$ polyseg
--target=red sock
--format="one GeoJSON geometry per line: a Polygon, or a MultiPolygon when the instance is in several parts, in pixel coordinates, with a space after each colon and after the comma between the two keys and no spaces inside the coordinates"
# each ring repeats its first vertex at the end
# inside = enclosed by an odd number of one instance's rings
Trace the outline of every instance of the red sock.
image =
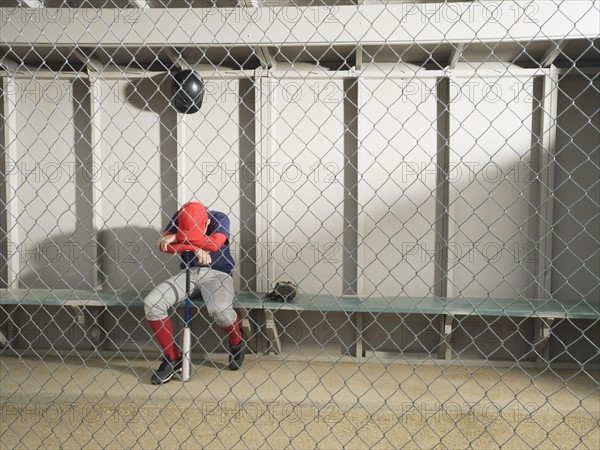
{"type": "Polygon", "coordinates": [[[239,345],[242,340],[242,334],[240,329],[239,322],[238,318],[236,317],[234,324],[221,328],[227,334],[230,345],[235,346],[239,345]]]}
{"type": "Polygon", "coordinates": [[[171,360],[179,359],[180,355],[174,341],[172,329],[172,324],[169,318],[167,318],[160,320],[150,320],[148,321],[156,339],[166,356],[171,360]]]}

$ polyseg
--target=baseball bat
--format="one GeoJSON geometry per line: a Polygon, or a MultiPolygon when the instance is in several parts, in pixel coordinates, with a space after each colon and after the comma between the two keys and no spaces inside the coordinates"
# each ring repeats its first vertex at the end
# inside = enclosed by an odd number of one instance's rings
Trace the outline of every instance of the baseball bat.
{"type": "Polygon", "coordinates": [[[191,335],[190,324],[191,318],[190,309],[191,305],[190,294],[190,264],[194,256],[194,253],[190,251],[186,251],[181,255],[186,266],[186,287],[185,310],[184,319],[183,342],[182,349],[183,353],[182,362],[182,381],[186,382],[190,379],[191,365],[191,335]]]}

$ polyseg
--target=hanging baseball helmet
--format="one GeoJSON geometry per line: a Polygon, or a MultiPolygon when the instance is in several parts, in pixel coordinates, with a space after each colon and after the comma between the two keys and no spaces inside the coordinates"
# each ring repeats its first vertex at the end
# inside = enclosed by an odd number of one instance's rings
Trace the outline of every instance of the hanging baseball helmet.
{"type": "Polygon", "coordinates": [[[191,114],[199,111],[202,105],[205,90],[203,81],[199,74],[192,70],[181,70],[175,74],[172,84],[172,101],[173,105],[178,112],[185,114],[191,114]]]}

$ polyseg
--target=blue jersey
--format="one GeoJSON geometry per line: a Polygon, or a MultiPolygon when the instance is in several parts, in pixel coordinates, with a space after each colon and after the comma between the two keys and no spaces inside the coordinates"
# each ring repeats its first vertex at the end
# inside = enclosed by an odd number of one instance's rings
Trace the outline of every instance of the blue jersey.
{"type": "MultiPolygon", "coordinates": [[[[226,236],[226,241],[220,249],[214,252],[209,252],[212,261],[209,267],[215,270],[231,274],[235,264],[230,251],[230,220],[226,214],[218,211],[208,211],[208,218],[210,221],[206,233],[207,237],[216,233],[220,233],[226,236]]],[[[178,213],[175,213],[165,231],[166,233],[173,234],[177,233],[177,221],[178,213]]],[[[191,267],[201,267],[198,258],[194,257],[191,263],[191,267]]],[[[182,262],[180,266],[183,269],[187,266],[182,262]]]]}

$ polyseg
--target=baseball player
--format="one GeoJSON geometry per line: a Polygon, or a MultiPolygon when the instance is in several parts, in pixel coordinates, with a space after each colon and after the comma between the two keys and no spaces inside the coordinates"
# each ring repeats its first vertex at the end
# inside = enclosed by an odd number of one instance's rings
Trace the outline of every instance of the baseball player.
{"type": "MultiPolygon", "coordinates": [[[[225,213],[207,210],[200,202],[189,202],[182,206],[173,216],[158,242],[159,250],[165,252],[172,250],[171,244],[180,243],[189,244],[196,249],[195,256],[191,262],[191,283],[190,298],[202,296],[210,316],[227,335],[230,347],[229,366],[230,370],[238,370],[244,360],[245,344],[240,328],[238,316],[233,307],[234,292],[232,277],[234,262],[230,252],[230,220],[225,213]]],[[[182,372],[182,357],[173,337],[172,326],[167,310],[185,300],[185,264],[181,262],[181,272],[156,286],[144,300],[145,314],[155,338],[165,354],[162,363],[151,379],[152,384],[162,384],[167,382],[177,373],[182,372]]]]}

